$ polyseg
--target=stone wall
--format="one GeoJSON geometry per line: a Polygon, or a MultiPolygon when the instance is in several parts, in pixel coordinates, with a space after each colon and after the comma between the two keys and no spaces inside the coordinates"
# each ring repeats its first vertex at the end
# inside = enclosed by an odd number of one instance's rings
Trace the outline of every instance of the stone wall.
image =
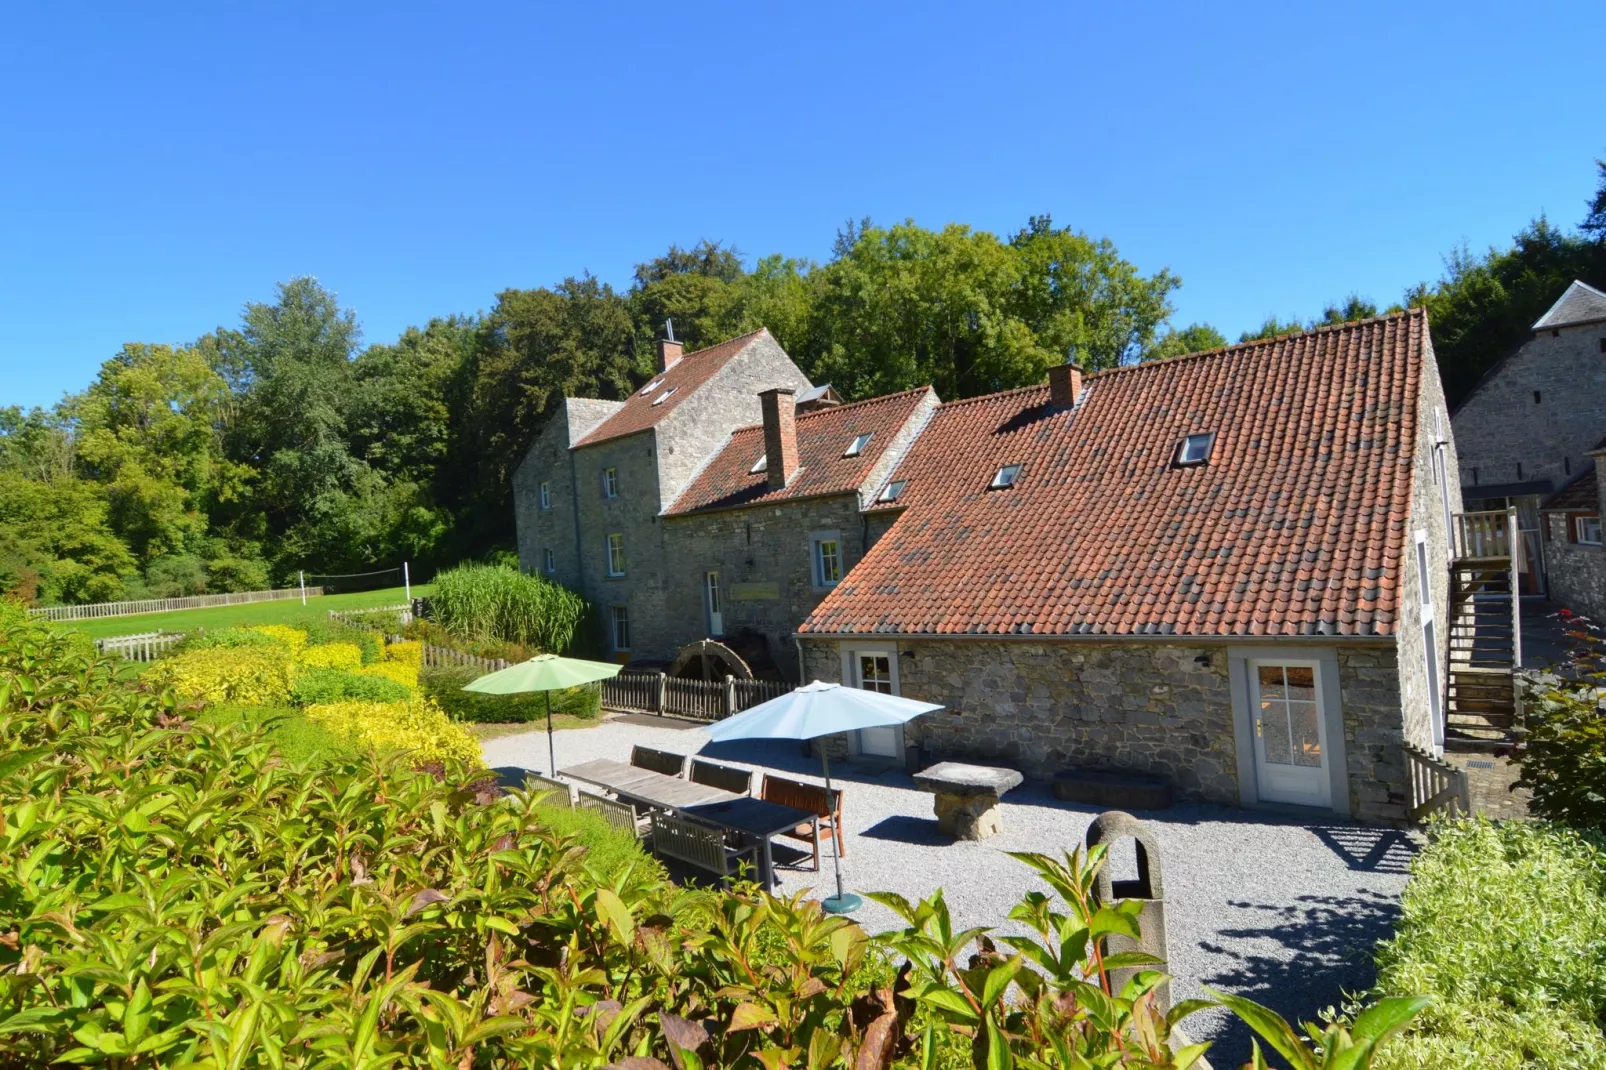
{"type": "Polygon", "coordinates": [[[723,635],[755,633],[765,637],[772,660],[787,678],[795,679],[799,668],[792,634],[830,590],[814,585],[811,534],[828,531],[838,533],[844,574],[863,556],[865,526],[858,509],[858,494],[846,494],[663,519],[667,560],[673,563],[669,604],[673,630],[684,644],[709,634],[703,583],[707,571],[719,571],[723,600],[723,635]]]}
{"type": "MultiPolygon", "coordinates": [[[[1223,645],[1135,641],[1031,641],[921,638],[896,642],[900,693],[950,707],[914,720],[905,729],[905,746],[921,748],[921,761],[947,758],[1004,764],[1041,779],[1072,765],[1148,772],[1164,776],[1187,798],[1236,807],[1242,800],[1227,651],[1223,645]]],[[[1372,646],[1340,646],[1336,651],[1349,799],[1335,801],[1334,808],[1365,820],[1398,821],[1406,817],[1409,790],[1403,755],[1398,658],[1391,642],[1372,646]]],[[[841,680],[843,640],[810,639],[802,643],[809,677],[841,680]]],[[[894,637],[866,637],[865,646],[891,641],[894,637]]],[[[1312,655],[1336,648],[1311,646],[1312,655]]]]}
{"type": "Polygon", "coordinates": [[[522,571],[544,575],[574,590],[581,590],[582,579],[575,521],[575,501],[570,445],[622,406],[622,402],[569,397],[540,432],[515,473],[512,483],[519,560],[522,571]],[[540,509],[539,490],[542,481],[548,484],[549,509],[540,509]],[[555,568],[550,574],[544,568],[545,549],[552,548],[555,568]]]}
{"type": "Polygon", "coordinates": [[[1549,330],[1529,340],[1481,382],[1454,415],[1463,488],[1485,485],[1548,481],[1551,490],[1558,489],[1585,465],[1587,452],[1606,435],[1606,357],[1601,350],[1606,324],[1594,324],[1549,330]]]}
{"type": "MultiPolygon", "coordinates": [[[[1551,601],[1606,625],[1606,547],[1570,542],[1568,528],[1575,514],[1549,513],[1545,515],[1549,538],[1545,550],[1551,601]]],[[[1597,461],[1599,471],[1606,468],[1597,461]]]]}

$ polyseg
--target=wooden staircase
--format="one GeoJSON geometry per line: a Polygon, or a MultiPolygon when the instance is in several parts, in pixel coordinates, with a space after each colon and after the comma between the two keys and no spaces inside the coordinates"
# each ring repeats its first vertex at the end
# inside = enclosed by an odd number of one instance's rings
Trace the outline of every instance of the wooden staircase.
{"type": "Polygon", "coordinates": [[[1446,684],[1446,750],[1491,752],[1512,745],[1519,714],[1515,673],[1521,662],[1520,605],[1516,571],[1510,552],[1516,537],[1514,512],[1458,514],[1449,611],[1449,670],[1446,684]]]}

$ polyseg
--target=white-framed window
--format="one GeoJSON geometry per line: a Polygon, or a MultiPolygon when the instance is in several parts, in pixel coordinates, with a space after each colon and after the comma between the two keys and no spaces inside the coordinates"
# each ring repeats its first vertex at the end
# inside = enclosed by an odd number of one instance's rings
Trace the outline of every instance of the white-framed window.
{"type": "Polygon", "coordinates": [[[842,455],[845,457],[852,457],[859,456],[872,439],[872,433],[865,433],[856,436],[850,443],[842,455]]]}
{"type": "Polygon", "coordinates": [[[623,605],[613,605],[610,612],[612,647],[615,653],[629,652],[631,646],[630,625],[628,607],[623,605]]]}
{"type": "Polygon", "coordinates": [[[608,533],[607,540],[607,557],[608,575],[617,577],[625,575],[625,556],[622,532],[608,533]]]}
{"type": "Polygon", "coordinates": [[[1602,545],[1602,524],[1600,515],[1593,516],[1579,516],[1574,519],[1576,541],[1581,544],[1588,545],[1602,545]]]}
{"type": "Polygon", "coordinates": [[[678,388],[674,387],[670,387],[661,392],[651,403],[652,406],[657,406],[662,404],[671,396],[675,393],[678,388]]]}
{"type": "Polygon", "coordinates": [[[1428,533],[1424,528],[1415,532],[1415,552],[1419,593],[1419,609],[1423,639],[1432,737],[1435,750],[1442,750],[1444,737],[1440,675],[1438,660],[1436,619],[1428,545],[1428,533]]]}
{"type": "Polygon", "coordinates": [[[897,501],[903,492],[907,482],[906,480],[897,480],[887,484],[878,497],[878,501],[888,503],[897,501]]]}
{"type": "Polygon", "coordinates": [[[651,381],[639,391],[639,396],[645,396],[651,393],[662,385],[663,379],[656,379],[651,381]]]}
{"type": "Polygon", "coordinates": [[[619,489],[618,471],[616,467],[606,467],[602,473],[602,492],[604,497],[611,499],[618,497],[619,489]]]}
{"type": "Polygon", "coordinates": [[[545,548],[543,554],[543,563],[544,571],[550,574],[555,572],[555,559],[553,550],[550,548],[545,548]]]}
{"type": "Polygon", "coordinates": [[[989,489],[1005,489],[1013,487],[1018,481],[1022,468],[1021,464],[1008,464],[1000,467],[989,485],[989,489]]]}
{"type": "Polygon", "coordinates": [[[1189,466],[1205,464],[1209,460],[1215,435],[1211,433],[1198,433],[1187,435],[1178,446],[1174,461],[1176,466],[1189,466]]]}
{"type": "Polygon", "coordinates": [[[749,470],[749,474],[756,474],[765,472],[767,469],[767,454],[761,454],[757,460],[749,470]]]}
{"type": "Polygon", "coordinates": [[[539,486],[539,508],[543,510],[547,510],[551,508],[550,495],[550,487],[548,482],[542,481],[539,486]]]}
{"type": "Polygon", "coordinates": [[[819,587],[831,587],[840,582],[843,570],[840,536],[835,532],[821,532],[811,535],[811,551],[814,586],[819,587]]]}

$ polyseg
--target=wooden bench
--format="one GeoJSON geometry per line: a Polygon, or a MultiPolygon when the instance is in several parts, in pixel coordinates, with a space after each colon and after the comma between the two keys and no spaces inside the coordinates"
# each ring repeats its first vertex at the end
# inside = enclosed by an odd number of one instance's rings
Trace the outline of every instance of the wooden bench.
{"type": "Polygon", "coordinates": [[[694,758],[691,763],[689,779],[697,783],[742,795],[751,794],[752,771],[694,758]]]}
{"type": "Polygon", "coordinates": [[[840,790],[827,791],[824,787],[774,776],[765,775],[761,797],[765,800],[813,812],[817,819],[780,834],[810,843],[812,847],[814,868],[817,872],[820,867],[820,839],[835,839],[838,857],[845,857],[845,844],[840,832],[842,825],[842,795],[840,790]]]}
{"type": "Polygon", "coordinates": [[[671,776],[682,777],[687,756],[656,749],[635,745],[632,749],[630,765],[671,776]]]}
{"type": "Polygon", "coordinates": [[[658,855],[684,862],[717,875],[724,884],[739,873],[740,863],[745,860],[757,870],[757,847],[734,849],[727,846],[724,830],[707,826],[670,814],[654,811],[651,816],[652,849],[658,855]]]}
{"type": "Polygon", "coordinates": [[[648,832],[649,826],[638,818],[634,808],[628,803],[594,794],[583,790],[578,790],[578,808],[598,813],[613,826],[640,839],[648,832]]]}
{"type": "Polygon", "coordinates": [[[542,792],[546,793],[540,801],[544,804],[573,808],[571,785],[532,773],[527,773],[525,779],[525,790],[532,792],[542,792]]]}

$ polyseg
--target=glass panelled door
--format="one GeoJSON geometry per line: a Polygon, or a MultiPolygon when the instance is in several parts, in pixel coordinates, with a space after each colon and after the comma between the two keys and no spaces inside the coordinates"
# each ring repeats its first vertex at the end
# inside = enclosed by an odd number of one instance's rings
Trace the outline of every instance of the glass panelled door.
{"type": "Polygon", "coordinates": [[[1330,783],[1316,664],[1251,662],[1252,714],[1255,719],[1255,759],[1259,798],[1263,801],[1320,806],[1330,806],[1330,783]]]}
{"type": "MultiPolygon", "coordinates": [[[[861,688],[887,694],[895,694],[892,653],[860,652],[854,655],[857,684],[861,688]]],[[[896,726],[858,730],[858,748],[861,755],[890,758],[901,758],[901,731],[896,726]]]]}
{"type": "Polygon", "coordinates": [[[722,603],[718,571],[705,572],[704,582],[705,602],[709,635],[713,637],[723,636],[722,603]]]}

